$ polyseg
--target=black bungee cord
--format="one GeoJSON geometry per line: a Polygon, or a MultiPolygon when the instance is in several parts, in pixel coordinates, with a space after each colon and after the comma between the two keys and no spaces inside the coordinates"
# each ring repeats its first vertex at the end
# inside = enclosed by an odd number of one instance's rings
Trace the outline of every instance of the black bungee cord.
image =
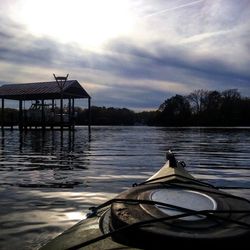
{"type": "Polygon", "coordinates": [[[183,212],[182,214],[158,218],[142,221],[128,225],[122,227],[110,232],[104,234],[82,243],[81,243],[66,249],[69,250],[75,250],[89,245],[105,239],[123,231],[129,230],[154,223],[163,222],[171,226],[180,227],[179,225],[174,225],[168,222],[168,221],[182,218],[194,215],[201,215],[206,216],[211,219],[217,220],[221,220],[227,222],[233,223],[250,229],[250,224],[232,219],[227,217],[222,217],[215,214],[234,213],[249,213],[250,215],[250,210],[231,210],[233,211],[225,210],[205,210],[197,211],[181,207],[166,203],[156,201],[146,200],[126,199],[122,199],[116,198],[108,201],[96,207],[92,207],[88,208],[92,211],[87,218],[92,218],[90,217],[98,216],[98,211],[102,209],[115,203],[123,203],[133,205],[144,204],[151,205],[155,205],[162,206],[170,208],[177,209],[183,212]]]}

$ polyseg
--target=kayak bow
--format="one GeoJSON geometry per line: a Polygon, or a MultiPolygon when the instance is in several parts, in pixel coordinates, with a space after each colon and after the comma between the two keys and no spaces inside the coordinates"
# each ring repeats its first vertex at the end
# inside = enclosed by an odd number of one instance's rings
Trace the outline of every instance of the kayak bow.
{"type": "Polygon", "coordinates": [[[185,163],[177,161],[170,151],[167,155],[167,162],[159,171],[146,181],[136,185],[109,201],[96,207],[91,208],[91,213],[83,220],[44,246],[41,250],[56,249],[133,249],[137,248],[142,249],[164,249],[166,245],[182,246],[184,245],[188,247],[216,246],[220,245],[227,246],[237,246],[250,237],[250,202],[246,199],[223,192],[211,185],[197,180],[184,169],[185,163]]]}

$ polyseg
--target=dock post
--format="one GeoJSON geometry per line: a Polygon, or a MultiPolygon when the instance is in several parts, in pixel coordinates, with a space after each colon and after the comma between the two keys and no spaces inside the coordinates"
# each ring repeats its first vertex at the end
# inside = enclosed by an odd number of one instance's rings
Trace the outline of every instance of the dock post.
{"type": "Polygon", "coordinates": [[[75,102],[73,97],[72,102],[72,119],[73,127],[72,125],[74,131],[75,127],[75,102]]]}
{"type": "Polygon", "coordinates": [[[91,97],[88,97],[88,131],[90,135],[91,132],[91,97]]]}
{"type": "Polygon", "coordinates": [[[23,111],[22,104],[22,100],[19,100],[19,130],[22,131],[23,129],[23,111]]]}
{"type": "Polygon", "coordinates": [[[52,99],[52,107],[51,111],[53,112],[51,112],[53,116],[53,119],[51,119],[51,129],[53,130],[54,129],[55,117],[55,99],[52,99]]]}
{"type": "Polygon", "coordinates": [[[44,99],[41,100],[42,108],[42,118],[41,116],[42,120],[42,130],[45,130],[45,116],[44,103],[44,99]]]}
{"type": "Polygon", "coordinates": [[[72,119],[71,104],[71,100],[69,97],[68,102],[68,118],[69,130],[73,129],[72,128],[72,119]]]}
{"type": "Polygon", "coordinates": [[[13,127],[14,119],[14,115],[15,114],[11,113],[11,119],[10,117],[11,127],[11,131],[13,131],[13,127]]]}
{"type": "Polygon", "coordinates": [[[5,120],[4,117],[5,119],[4,114],[4,98],[2,98],[2,102],[1,115],[1,128],[3,131],[4,128],[4,124],[5,120]]]}

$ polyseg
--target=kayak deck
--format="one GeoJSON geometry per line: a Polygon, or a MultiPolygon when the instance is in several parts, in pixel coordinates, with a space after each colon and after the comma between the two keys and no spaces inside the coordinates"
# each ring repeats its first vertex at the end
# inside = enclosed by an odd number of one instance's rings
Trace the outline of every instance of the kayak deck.
{"type": "Polygon", "coordinates": [[[193,240],[196,240],[197,245],[202,246],[204,240],[208,245],[215,246],[219,243],[236,244],[242,240],[250,237],[250,204],[247,200],[223,192],[215,188],[208,184],[198,181],[184,169],[183,164],[176,162],[176,164],[168,160],[166,164],[155,174],[143,183],[138,184],[119,195],[115,198],[93,209],[93,213],[83,220],[54,239],[41,248],[41,250],[86,249],[129,249],[154,248],[166,243],[194,245],[193,240]],[[179,203],[184,203],[183,207],[179,207],[179,203]],[[198,213],[207,210],[209,212],[198,213]],[[174,211],[180,208],[179,212],[174,211]]]}
{"type": "MultiPolygon", "coordinates": [[[[102,232],[100,231],[99,224],[100,217],[96,217],[88,218],[81,221],[72,227],[61,234],[41,248],[41,250],[58,250],[69,249],[74,246],[81,244],[82,242],[86,242],[102,235],[102,232]]],[[[159,181],[169,181],[177,179],[181,179],[181,177],[194,179],[194,177],[180,167],[173,168],[169,167],[169,162],[167,161],[166,163],[160,170],[147,180],[153,183],[159,181]]],[[[104,239],[83,247],[87,250],[98,249],[140,249],[138,248],[132,248],[118,243],[114,241],[110,237],[105,239],[104,239]]]]}
{"type": "MultiPolygon", "coordinates": [[[[102,234],[99,228],[99,217],[92,217],[94,218],[89,218],[81,221],[75,225],[71,228],[67,230],[62,234],[58,236],[53,240],[46,244],[41,250],[56,250],[69,249],[82,243],[82,242],[86,242],[102,235],[102,234]]],[[[86,246],[78,248],[76,249],[84,249],[88,250],[99,249],[132,249],[134,248],[127,247],[118,243],[114,242],[111,238],[108,238],[98,241],[86,246]]]]}

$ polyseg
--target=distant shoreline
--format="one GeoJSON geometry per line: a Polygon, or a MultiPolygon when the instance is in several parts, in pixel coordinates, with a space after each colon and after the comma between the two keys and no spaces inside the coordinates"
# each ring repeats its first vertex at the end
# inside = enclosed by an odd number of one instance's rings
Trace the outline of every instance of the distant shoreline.
{"type": "MultiPolygon", "coordinates": [[[[102,126],[113,126],[117,125],[124,126],[145,126],[168,127],[246,127],[250,126],[250,98],[241,96],[237,89],[231,89],[220,92],[216,91],[209,91],[200,89],[193,92],[186,96],[178,95],[173,96],[167,99],[159,106],[158,110],[152,111],[144,111],[138,112],[125,108],[104,107],[91,106],[91,125],[102,126]]],[[[75,115],[74,117],[75,125],[88,125],[89,121],[89,110],[78,107],[75,107],[75,115]]],[[[16,126],[18,123],[19,111],[15,109],[5,108],[4,115],[4,120],[6,123],[11,122],[16,126]]],[[[0,120],[2,115],[0,111],[0,120]]]]}

